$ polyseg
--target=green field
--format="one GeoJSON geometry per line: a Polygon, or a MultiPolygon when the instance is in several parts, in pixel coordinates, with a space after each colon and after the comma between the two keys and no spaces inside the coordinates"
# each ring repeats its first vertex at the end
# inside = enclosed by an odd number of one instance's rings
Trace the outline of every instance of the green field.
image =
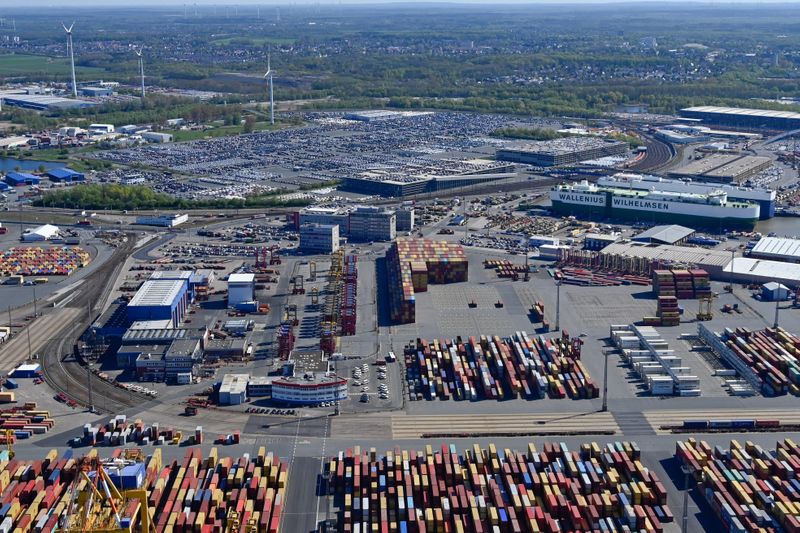
{"type": "MultiPolygon", "coordinates": [[[[42,56],[9,54],[10,55],[0,55],[0,77],[10,77],[31,75],[36,74],[65,75],[69,75],[69,60],[66,58],[51,58],[42,56]]],[[[92,67],[84,67],[76,66],[76,74],[96,74],[104,70],[92,67]]]]}
{"type": "MultiPolygon", "coordinates": [[[[243,126],[221,126],[202,131],[180,130],[165,130],[164,133],[172,134],[174,142],[180,142],[208,138],[212,138],[236,135],[242,134],[243,126]]],[[[270,129],[268,122],[256,122],[254,126],[254,131],[258,131],[270,129]]]]}

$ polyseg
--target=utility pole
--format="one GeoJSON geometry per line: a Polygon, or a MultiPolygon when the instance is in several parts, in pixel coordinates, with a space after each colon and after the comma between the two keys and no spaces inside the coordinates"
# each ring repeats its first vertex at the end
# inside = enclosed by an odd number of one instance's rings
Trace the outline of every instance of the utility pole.
{"type": "Polygon", "coordinates": [[[9,335],[10,337],[10,330],[11,332],[12,323],[11,308],[9,305],[7,308],[8,314],[8,319],[9,335]]]}
{"type": "Polygon", "coordinates": [[[25,326],[27,338],[28,351],[29,355],[28,354],[28,359],[31,359],[33,354],[32,353],[30,334],[30,323],[25,326]]]}
{"type": "Polygon", "coordinates": [[[34,316],[34,317],[38,317],[37,302],[36,294],[35,285],[32,285],[33,293],[34,316]]]}

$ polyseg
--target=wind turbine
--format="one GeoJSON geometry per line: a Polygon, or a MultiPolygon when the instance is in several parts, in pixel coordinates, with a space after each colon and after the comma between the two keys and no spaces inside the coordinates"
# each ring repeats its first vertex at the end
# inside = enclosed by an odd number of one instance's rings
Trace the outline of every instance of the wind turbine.
{"type": "Polygon", "coordinates": [[[62,22],[62,26],[67,35],[67,44],[70,56],[71,64],[72,85],[72,89],[73,97],[77,98],[77,89],[75,71],[74,56],[74,52],[72,34],[72,30],[74,26],[74,22],[68,28],[62,22]]]}
{"type": "Polygon", "coordinates": [[[274,110],[273,87],[273,71],[271,68],[271,54],[268,54],[268,68],[263,78],[268,80],[269,92],[270,116],[270,124],[274,126],[274,110]]]}
{"type": "Polygon", "coordinates": [[[141,96],[143,100],[145,97],[145,81],[143,65],[143,47],[140,47],[138,50],[134,48],[134,52],[137,54],[140,69],[141,79],[141,96]]]}

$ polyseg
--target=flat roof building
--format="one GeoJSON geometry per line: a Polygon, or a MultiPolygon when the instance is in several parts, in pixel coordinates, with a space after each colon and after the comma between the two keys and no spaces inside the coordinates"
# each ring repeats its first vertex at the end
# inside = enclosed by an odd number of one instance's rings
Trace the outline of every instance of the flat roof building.
{"type": "Polygon", "coordinates": [[[10,95],[6,94],[2,96],[3,104],[10,106],[42,111],[54,110],[77,109],[82,109],[92,107],[97,105],[96,103],[77,99],[72,99],[46,95],[10,95]]]}
{"type": "Polygon", "coordinates": [[[300,252],[313,254],[316,253],[328,254],[336,252],[340,247],[339,229],[339,225],[304,224],[300,226],[299,247],[300,252]]]}
{"type": "Polygon", "coordinates": [[[32,174],[27,173],[15,172],[8,172],[5,177],[5,182],[12,187],[16,186],[33,185],[37,185],[41,182],[41,178],[32,174]]]}
{"type": "Polygon", "coordinates": [[[794,112],[744,108],[736,108],[712,106],[698,106],[681,109],[679,115],[689,118],[700,119],[706,123],[749,128],[762,128],[784,130],[800,129],[800,114],[794,112]]]}
{"type": "Polygon", "coordinates": [[[583,161],[627,153],[629,148],[627,143],[595,137],[568,137],[546,141],[531,141],[514,143],[505,148],[497,149],[496,154],[497,161],[507,161],[538,166],[558,166],[578,163],[583,161]]]}
{"type": "Polygon", "coordinates": [[[405,206],[397,209],[396,212],[396,227],[397,231],[407,232],[415,230],[415,210],[413,206],[405,206]]]}
{"type": "Polygon", "coordinates": [[[249,374],[225,374],[219,389],[219,401],[220,405],[239,405],[245,402],[247,398],[247,386],[250,378],[249,374]]]}
{"type": "Polygon", "coordinates": [[[157,320],[170,319],[175,327],[180,324],[189,302],[188,289],[188,283],[184,280],[147,280],[133,297],[127,307],[129,321],[144,320],[157,320]]]}
{"type": "Polygon", "coordinates": [[[350,214],[350,239],[357,242],[388,241],[394,240],[396,236],[396,215],[394,211],[377,207],[359,207],[350,214]]]}
{"type": "Polygon", "coordinates": [[[233,307],[240,304],[254,301],[255,289],[255,274],[251,273],[231,273],[228,278],[228,306],[233,307]]]}
{"type": "Polygon", "coordinates": [[[668,172],[669,178],[680,179],[690,179],[694,181],[699,181],[740,184],[753,176],[770,168],[772,161],[769,157],[753,156],[747,155],[721,154],[715,153],[698,160],[693,161],[684,166],[668,172]]]}
{"type": "Polygon", "coordinates": [[[603,249],[607,246],[620,240],[620,235],[618,234],[608,235],[610,234],[586,233],[584,240],[584,249],[597,251],[603,249]]]}
{"type": "Polygon", "coordinates": [[[169,214],[167,215],[141,215],[136,218],[136,225],[148,225],[164,227],[175,227],[188,221],[188,214],[169,214]]]}

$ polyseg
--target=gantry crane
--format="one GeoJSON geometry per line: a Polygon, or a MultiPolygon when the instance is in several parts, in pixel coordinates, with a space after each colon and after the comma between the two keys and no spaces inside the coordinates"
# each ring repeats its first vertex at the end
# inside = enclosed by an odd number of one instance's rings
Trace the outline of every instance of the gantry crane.
{"type": "Polygon", "coordinates": [[[309,276],[309,281],[312,282],[316,281],[317,271],[317,266],[315,261],[310,261],[309,266],[310,275],[309,276]]]}
{"type": "Polygon", "coordinates": [[[126,518],[134,518],[120,516],[120,512],[125,509],[132,500],[139,500],[139,530],[144,533],[154,532],[148,507],[147,491],[143,489],[128,490],[121,494],[109,476],[100,460],[95,456],[82,459],[79,466],[80,473],[75,479],[70,489],[71,493],[69,505],[60,525],[59,530],[65,533],[131,533],[134,525],[133,520],[122,522],[126,518]]]}
{"type": "Polygon", "coordinates": [[[15,452],[13,446],[14,434],[13,430],[7,429],[4,433],[5,438],[5,442],[8,453],[8,458],[12,460],[15,456],[15,452]]]}

